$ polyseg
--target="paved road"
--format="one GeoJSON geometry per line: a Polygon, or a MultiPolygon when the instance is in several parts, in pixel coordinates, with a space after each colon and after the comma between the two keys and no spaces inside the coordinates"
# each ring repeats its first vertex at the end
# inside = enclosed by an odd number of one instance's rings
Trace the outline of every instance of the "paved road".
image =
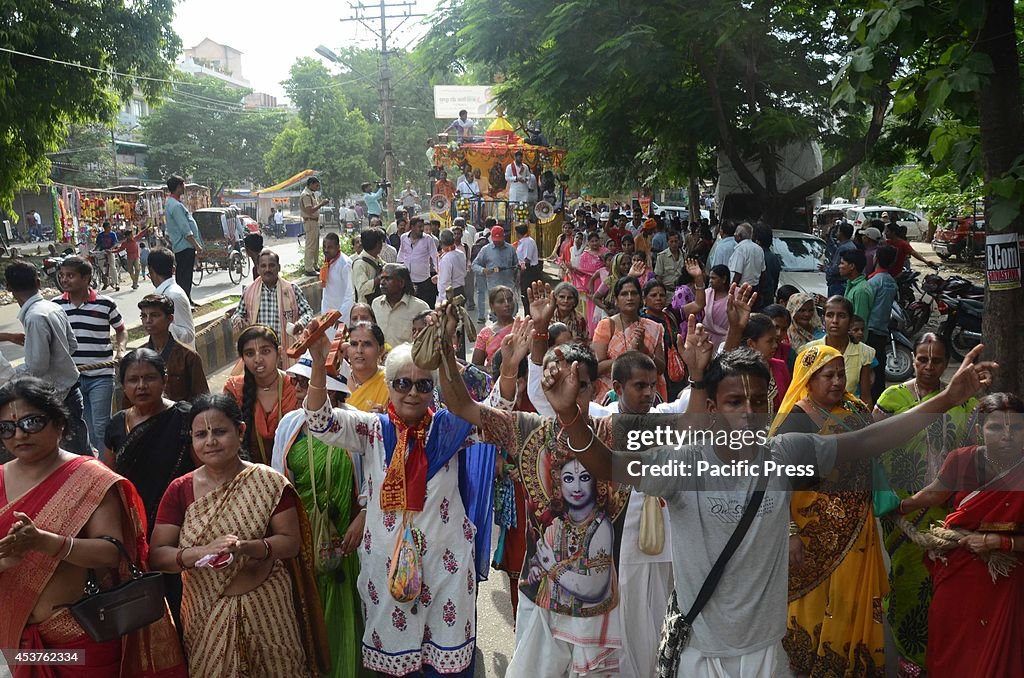
{"type": "MultiPolygon", "coordinates": [[[[127,273],[121,272],[122,283],[120,291],[108,289],[101,292],[114,300],[123,316],[129,329],[140,325],[137,304],[144,296],[153,292],[153,284],[147,279],[142,279],[137,290],[131,290],[130,278],[127,273]]],[[[229,293],[241,293],[242,285],[232,285],[227,270],[221,270],[214,274],[204,274],[201,285],[193,287],[192,297],[195,302],[201,305],[229,293]]],[[[287,270],[297,264],[301,263],[303,254],[295,238],[269,240],[266,245],[280,254],[283,269],[287,270]]],[[[0,306],[0,332],[22,332],[23,328],[17,318],[20,307],[15,303],[0,306]]],[[[1,343],[0,348],[5,358],[12,362],[19,360],[24,356],[24,347],[15,344],[1,343]]]]}

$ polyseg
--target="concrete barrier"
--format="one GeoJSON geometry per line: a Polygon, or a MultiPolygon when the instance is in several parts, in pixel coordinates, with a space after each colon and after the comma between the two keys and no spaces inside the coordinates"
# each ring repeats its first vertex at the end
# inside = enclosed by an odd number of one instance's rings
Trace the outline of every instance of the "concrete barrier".
{"type": "MultiPolygon", "coordinates": [[[[196,343],[196,351],[202,359],[205,372],[208,376],[232,364],[238,357],[236,346],[237,333],[234,329],[228,315],[234,312],[234,308],[225,310],[221,317],[207,324],[201,329],[197,328],[196,343]]],[[[322,296],[322,289],[318,279],[304,279],[298,286],[315,312],[319,312],[322,296]]]]}
{"type": "MultiPolygon", "coordinates": [[[[237,333],[234,329],[229,317],[234,311],[236,307],[226,308],[217,316],[196,328],[196,351],[201,358],[205,374],[208,378],[215,373],[233,364],[238,358],[236,347],[237,333]]],[[[318,279],[303,279],[297,286],[306,297],[314,311],[318,314],[322,298],[322,289],[318,279]]],[[[122,407],[126,406],[119,384],[115,377],[115,391],[112,403],[122,403],[122,407]]],[[[139,348],[148,342],[148,336],[131,342],[129,349],[139,348]]],[[[115,404],[114,412],[118,409],[115,404]]]]}

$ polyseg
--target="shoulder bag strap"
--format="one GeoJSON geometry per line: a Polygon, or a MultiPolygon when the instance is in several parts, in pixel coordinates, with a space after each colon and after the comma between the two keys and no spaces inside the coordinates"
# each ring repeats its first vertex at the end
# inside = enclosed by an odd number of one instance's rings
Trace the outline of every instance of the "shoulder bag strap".
{"type": "MultiPolygon", "coordinates": [[[[128,564],[130,576],[133,580],[141,578],[143,574],[142,570],[132,561],[124,545],[118,539],[108,536],[100,536],[98,538],[109,542],[116,546],[122,559],[128,564]]],[[[83,593],[87,596],[96,595],[100,590],[99,581],[97,577],[95,568],[87,568],[87,578],[83,593]]]]}
{"type": "Polygon", "coordinates": [[[768,475],[762,475],[759,480],[754,492],[750,499],[740,520],[721,554],[714,564],[699,592],[693,605],[683,619],[686,624],[691,625],[713,594],[719,582],[727,564],[747,532],[762,502],[768,480],[768,475]]]}

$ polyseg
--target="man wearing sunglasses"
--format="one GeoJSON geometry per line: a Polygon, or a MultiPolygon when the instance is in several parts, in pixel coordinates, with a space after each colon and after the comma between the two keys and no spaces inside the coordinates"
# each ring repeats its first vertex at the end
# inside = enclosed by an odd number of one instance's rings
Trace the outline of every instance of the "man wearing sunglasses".
{"type": "Polygon", "coordinates": [[[69,418],[63,448],[80,455],[93,455],[84,416],[84,402],[79,383],[80,375],[72,354],[78,349],[78,343],[67,316],[58,305],[41,297],[36,268],[29,263],[17,261],[10,264],[4,272],[6,286],[21,307],[18,318],[25,330],[23,341],[25,349],[25,361],[17,370],[43,379],[52,385],[62,398],[69,411],[69,418]]]}

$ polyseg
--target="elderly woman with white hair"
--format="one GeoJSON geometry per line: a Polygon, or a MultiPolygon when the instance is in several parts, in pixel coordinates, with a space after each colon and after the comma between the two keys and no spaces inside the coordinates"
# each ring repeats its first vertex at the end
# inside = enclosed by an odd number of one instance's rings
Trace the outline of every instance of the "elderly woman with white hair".
{"type": "MultiPolygon", "coordinates": [[[[318,564],[316,582],[329,638],[331,659],[329,678],[346,678],[361,675],[359,657],[363,627],[357,588],[359,562],[356,550],[363,536],[365,517],[365,496],[361,494],[363,475],[361,455],[349,455],[346,450],[326,443],[310,435],[304,409],[298,409],[285,414],[276,430],[272,461],[273,468],[290,479],[307,513],[315,520],[329,519],[337,534],[327,536],[313,528],[314,543],[318,564]]],[[[286,371],[300,403],[305,398],[309,388],[312,360],[308,352],[286,371]]],[[[352,394],[345,381],[328,376],[326,387],[333,404],[340,403],[345,394],[352,394]]]]}
{"type": "Polygon", "coordinates": [[[467,516],[476,506],[464,504],[463,496],[476,496],[460,485],[461,454],[473,427],[446,409],[432,410],[435,375],[414,365],[410,344],[399,345],[390,352],[384,365],[390,400],[386,413],[374,414],[332,407],[327,399],[325,361],[329,345],[325,338],[311,346],[312,368],[305,409],[308,431],[325,443],[362,455],[367,495],[365,527],[359,549],[361,567],[357,586],[365,609],[362,655],[364,667],[387,675],[398,676],[440,673],[459,676],[471,674],[476,632],[474,542],[476,528],[467,516]]]}

